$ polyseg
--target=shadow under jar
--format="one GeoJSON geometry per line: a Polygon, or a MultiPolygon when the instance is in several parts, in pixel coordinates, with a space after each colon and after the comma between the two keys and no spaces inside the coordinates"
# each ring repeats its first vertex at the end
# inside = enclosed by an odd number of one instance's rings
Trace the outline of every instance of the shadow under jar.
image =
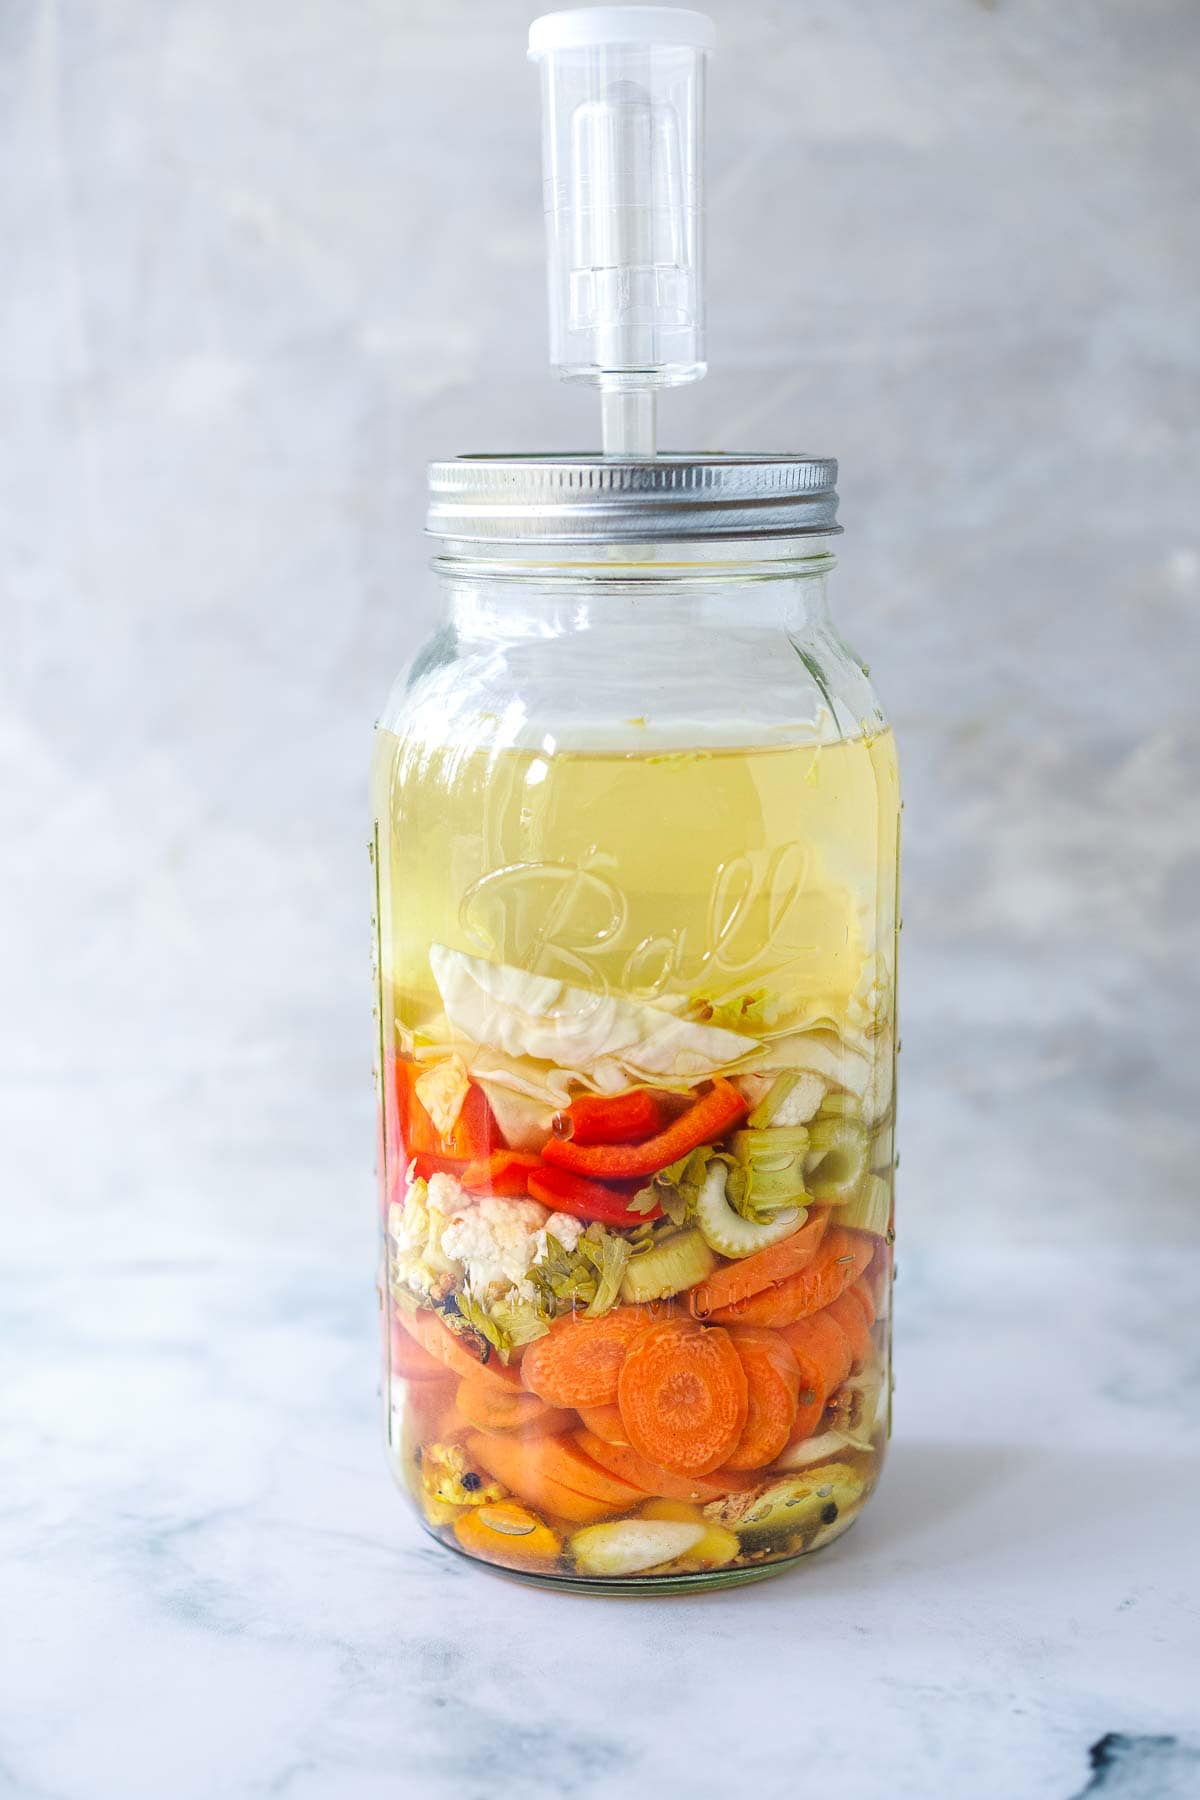
{"type": "Polygon", "coordinates": [[[385,1426],[392,1468],[427,1528],[451,1549],[537,1582],[596,1591],[675,1591],[757,1579],[832,1541],[854,1521],[877,1481],[889,1428],[898,786],[893,738],[863,667],[837,636],[826,607],[836,513],[835,463],[814,458],[662,457],[643,463],[580,458],[465,458],[433,466],[430,528],[441,537],[442,625],[396,684],[378,728],[373,767],[385,1426]]]}

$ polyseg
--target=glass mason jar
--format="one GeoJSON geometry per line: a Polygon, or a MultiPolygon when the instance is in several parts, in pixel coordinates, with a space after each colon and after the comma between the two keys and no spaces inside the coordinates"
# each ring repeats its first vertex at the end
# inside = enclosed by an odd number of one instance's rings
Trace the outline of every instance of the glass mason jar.
{"type": "Polygon", "coordinates": [[[875,1487],[889,1429],[898,787],[893,740],[864,668],[836,634],[825,604],[836,515],[835,463],[814,459],[662,457],[642,464],[579,458],[463,458],[430,471],[444,622],[396,684],[379,725],[373,765],[385,1422],[394,1471],[428,1529],[452,1549],[536,1581],[603,1590],[673,1590],[759,1578],[838,1537],[875,1487]]]}

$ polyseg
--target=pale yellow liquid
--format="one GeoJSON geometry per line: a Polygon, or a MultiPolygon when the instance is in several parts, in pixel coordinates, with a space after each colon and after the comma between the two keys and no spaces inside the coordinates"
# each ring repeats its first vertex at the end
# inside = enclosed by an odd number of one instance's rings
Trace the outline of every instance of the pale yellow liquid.
{"type": "MultiPolygon", "coordinates": [[[[890,1058],[894,1039],[885,1028],[894,948],[898,813],[897,770],[891,734],[826,745],[666,753],[483,751],[432,747],[379,731],[373,767],[381,1065],[402,1046],[401,1033],[443,1042],[447,1034],[427,955],[432,942],[584,987],[657,1002],[767,1003],[744,1026],[751,1035],[826,1020],[849,1038],[879,1024],[868,1054],[890,1058]]],[[[436,1441],[462,1426],[433,1417],[421,1394],[446,1390],[414,1382],[411,1395],[388,1367],[389,1427],[396,1470],[430,1527],[455,1546],[454,1508],[432,1506],[421,1475],[436,1441]]],[[[643,1584],[658,1589],[754,1578],[844,1531],[856,1515],[855,1507],[817,1534],[814,1520],[745,1538],[738,1553],[715,1573],[648,1576],[643,1584]]],[[[517,1539],[499,1538],[491,1549],[470,1552],[550,1583],[571,1578],[560,1557],[531,1575],[517,1539]]],[[[836,1461],[872,1491],[883,1453],[882,1425],[869,1448],[841,1448],[836,1461]]],[[[890,1182],[891,1119],[883,1119],[872,1140],[872,1166],[890,1182]]],[[[874,1336],[881,1382],[887,1384],[890,1355],[883,1299],[874,1336]]],[[[581,1584],[620,1590],[623,1577],[604,1584],[587,1577],[581,1584]]],[[[394,1119],[386,1139],[396,1147],[394,1119]]]]}
{"type": "Polygon", "coordinates": [[[379,947],[385,1038],[396,1021],[416,1030],[439,1009],[426,954],[431,941],[577,984],[654,1000],[701,994],[717,1002],[762,990],[772,999],[776,1026],[822,1013],[836,1021],[865,981],[875,952],[892,968],[899,808],[895,749],[890,732],[832,744],[669,753],[468,751],[407,741],[379,731],[372,775],[379,891],[379,947]]]}

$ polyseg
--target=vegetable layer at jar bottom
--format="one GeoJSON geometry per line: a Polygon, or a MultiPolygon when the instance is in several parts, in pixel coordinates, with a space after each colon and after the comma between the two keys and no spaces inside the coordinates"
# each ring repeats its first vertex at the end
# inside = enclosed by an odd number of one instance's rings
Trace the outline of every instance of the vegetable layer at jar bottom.
{"type": "MultiPolygon", "coordinates": [[[[890,752],[878,744],[708,759],[554,758],[537,771],[538,809],[490,815],[491,837],[462,905],[447,902],[449,863],[429,864],[431,839],[403,826],[422,815],[432,765],[385,762],[391,824],[380,840],[380,1054],[387,1431],[394,1468],[429,1529],[462,1554],[532,1580],[595,1588],[676,1587],[752,1579],[832,1541],[853,1523],[877,1480],[889,1427],[893,1131],[894,818],[890,752]],[[585,821],[590,870],[575,880],[570,822],[585,821]],[[412,904],[395,905],[405,871],[412,904]],[[436,919],[452,941],[424,937],[436,919]]],[[[453,814],[454,890],[469,868],[483,788],[453,814]]],[[[525,765],[479,772],[488,794],[527,786],[525,765]]]]}
{"type": "Polygon", "coordinates": [[[758,1572],[828,1543],[852,1522],[876,1481],[887,1431],[891,1184],[877,1159],[890,1145],[890,1122],[870,1123],[855,1098],[782,1070],[763,1082],[720,1074],[683,1097],[647,1087],[565,1104],[537,1152],[497,1144],[498,1124],[469,1076],[442,1063],[425,1072],[401,1059],[393,1073],[407,1146],[414,1147],[402,1197],[389,1205],[385,1320],[390,1439],[398,1470],[430,1528],[467,1555],[530,1578],[608,1585],[632,1581],[678,1586],[758,1572]]]}
{"type": "MultiPolygon", "coordinates": [[[[821,1402],[804,1394],[797,1409],[799,1423],[818,1418],[811,1435],[790,1440],[769,1467],[741,1471],[727,1465],[704,1476],[681,1476],[652,1463],[628,1443],[618,1404],[603,1402],[580,1408],[529,1405],[530,1395],[514,1386],[428,1372],[396,1386],[389,1424],[395,1475],[410,1493],[427,1528],[450,1547],[519,1577],[602,1589],[629,1584],[673,1589],[755,1578],[834,1541],[854,1522],[877,1482],[885,1450],[887,1401],[878,1361],[867,1360],[821,1402]]],[[[768,1393],[758,1403],[768,1413],[775,1396],[768,1393]]],[[[754,1350],[769,1357],[769,1345],[758,1342],[754,1350]]]]}

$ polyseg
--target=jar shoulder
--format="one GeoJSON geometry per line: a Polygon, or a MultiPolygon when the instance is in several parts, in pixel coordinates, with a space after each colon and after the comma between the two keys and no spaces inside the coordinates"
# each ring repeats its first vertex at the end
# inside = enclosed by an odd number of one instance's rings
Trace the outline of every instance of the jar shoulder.
{"type": "Polygon", "coordinates": [[[565,632],[551,637],[467,638],[448,623],[429,636],[398,674],[379,719],[380,727],[394,735],[438,744],[464,737],[475,747],[541,748],[548,736],[560,747],[778,743],[832,742],[881,732],[888,722],[866,666],[826,616],[797,623],[755,623],[682,631],[646,625],[565,632]]]}

